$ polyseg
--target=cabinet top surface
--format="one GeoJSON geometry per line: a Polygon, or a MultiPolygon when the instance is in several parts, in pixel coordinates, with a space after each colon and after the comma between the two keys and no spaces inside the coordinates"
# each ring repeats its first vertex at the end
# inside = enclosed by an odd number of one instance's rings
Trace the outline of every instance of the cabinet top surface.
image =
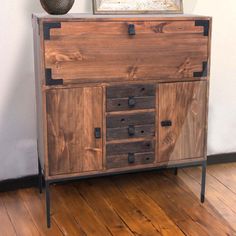
{"type": "Polygon", "coordinates": [[[138,19],[153,20],[171,20],[175,19],[180,20],[189,20],[198,18],[203,19],[211,19],[211,17],[207,16],[196,15],[188,14],[152,14],[144,15],[146,14],[134,15],[94,15],[90,13],[74,13],[63,15],[49,15],[45,13],[33,13],[32,16],[34,19],[45,20],[58,20],[62,21],[75,20],[81,21],[86,20],[114,20],[124,20],[135,19],[140,20],[138,19]]]}

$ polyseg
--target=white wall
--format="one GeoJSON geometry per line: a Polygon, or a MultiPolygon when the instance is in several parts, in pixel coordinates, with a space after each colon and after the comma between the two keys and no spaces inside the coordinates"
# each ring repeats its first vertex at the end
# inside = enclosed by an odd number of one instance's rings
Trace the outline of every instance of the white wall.
{"type": "MultiPolygon", "coordinates": [[[[35,103],[33,61],[33,48],[31,22],[31,13],[43,11],[38,0],[1,0],[0,37],[0,47],[1,51],[0,64],[0,171],[0,180],[5,179],[29,175],[37,173],[35,117],[35,103]]],[[[236,151],[236,40],[236,0],[230,0],[224,1],[220,0],[185,0],[185,12],[210,15],[214,16],[212,59],[212,74],[210,105],[208,154],[212,154],[236,151]]],[[[71,12],[92,12],[91,0],[77,0],[71,12]]]]}

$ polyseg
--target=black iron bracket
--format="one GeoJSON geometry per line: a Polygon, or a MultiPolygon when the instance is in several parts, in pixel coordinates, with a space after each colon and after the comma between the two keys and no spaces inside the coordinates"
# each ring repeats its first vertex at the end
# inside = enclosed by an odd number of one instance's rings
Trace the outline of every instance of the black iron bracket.
{"type": "Polygon", "coordinates": [[[63,79],[52,79],[52,70],[48,68],[47,69],[46,67],[45,72],[46,85],[63,85],[63,79]]]}
{"type": "Polygon", "coordinates": [[[209,27],[210,23],[209,25],[209,20],[196,20],[195,22],[195,26],[200,26],[204,27],[204,30],[203,35],[205,36],[209,36],[209,27]]]}
{"type": "Polygon", "coordinates": [[[61,28],[61,23],[59,22],[45,22],[44,21],[43,26],[44,40],[50,40],[50,29],[55,28],[61,28]]]}
{"type": "Polygon", "coordinates": [[[205,60],[202,64],[202,71],[198,72],[194,72],[193,75],[195,77],[207,77],[208,73],[208,62],[206,61],[205,60]]]}

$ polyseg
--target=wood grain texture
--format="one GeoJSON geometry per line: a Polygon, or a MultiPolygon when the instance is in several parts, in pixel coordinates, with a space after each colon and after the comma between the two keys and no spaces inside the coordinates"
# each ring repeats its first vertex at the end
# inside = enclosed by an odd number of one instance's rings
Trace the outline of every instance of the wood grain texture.
{"type": "Polygon", "coordinates": [[[145,140],[147,141],[131,142],[111,144],[107,144],[106,147],[106,155],[108,156],[120,154],[137,153],[149,152],[153,152],[155,149],[155,142],[152,140],[145,140]]]}
{"type": "MultiPolygon", "coordinates": [[[[38,194],[38,189],[37,189],[31,188],[33,189],[22,189],[18,190],[18,194],[15,196],[18,196],[22,205],[26,208],[29,213],[31,218],[38,230],[40,234],[41,235],[52,236],[50,235],[57,236],[62,236],[64,235],[61,231],[57,224],[58,223],[57,219],[58,219],[57,215],[56,217],[52,219],[52,224],[50,230],[48,230],[46,223],[44,219],[45,213],[46,215],[45,210],[44,206],[45,206],[44,198],[38,194]]],[[[63,222],[64,224],[65,222],[66,228],[67,226],[69,231],[69,225],[67,225],[67,222],[65,218],[63,222]]],[[[67,214],[65,210],[64,213],[64,217],[67,218],[67,214]]],[[[63,207],[63,206],[59,207],[62,211],[63,207]]],[[[58,209],[57,212],[59,211],[58,209]]]]}
{"type": "Polygon", "coordinates": [[[160,84],[159,87],[159,150],[159,156],[157,157],[159,162],[173,161],[176,160],[192,158],[196,158],[204,156],[204,151],[206,112],[206,94],[207,84],[204,80],[200,82],[190,82],[180,83],[160,84]],[[168,120],[172,121],[172,126],[168,127],[161,127],[161,121],[168,120]]]}
{"type": "Polygon", "coordinates": [[[40,233],[33,220],[28,210],[26,209],[18,192],[9,192],[7,193],[1,194],[1,198],[4,204],[7,208],[8,215],[14,227],[16,235],[30,235],[40,236],[40,233]],[[27,225],[27,227],[24,226],[27,225]]]}
{"type": "Polygon", "coordinates": [[[66,185],[51,186],[52,192],[52,228],[47,230],[44,218],[44,193],[40,197],[36,188],[24,189],[14,192],[0,194],[0,217],[1,221],[0,236],[7,236],[18,235],[22,236],[37,235],[32,229],[32,222],[38,230],[41,236],[67,235],[74,236],[112,235],[117,236],[136,235],[147,235],[147,232],[152,233],[153,227],[161,236],[196,236],[200,235],[207,236],[215,235],[220,236],[226,235],[235,236],[236,232],[235,188],[236,182],[236,164],[230,163],[221,165],[215,165],[207,167],[207,184],[206,201],[203,205],[199,203],[199,195],[201,168],[189,168],[179,171],[178,177],[174,175],[172,170],[167,171],[126,175],[88,180],[82,180],[77,183],[66,185]]]}
{"type": "MultiPolygon", "coordinates": [[[[208,82],[209,77],[200,78],[193,78],[193,72],[201,72],[203,60],[210,63],[210,49],[211,37],[210,32],[208,37],[203,35],[204,26],[196,26],[196,20],[209,21],[211,33],[211,18],[207,17],[182,15],[178,16],[105,16],[77,15],[58,16],[33,15],[35,50],[35,61],[38,127],[38,146],[44,169],[46,179],[57,179],[61,178],[100,174],[108,172],[113,174],[117,171],[128,171],[130,166],[119,167],[115,170],[106,168],[106,158],[115,155],[105,153],[110,149],[126,151],[118,155],[123,157],[119,161],[124,166],[124,160],[123,156],[133,150],[139,154],[143,152],[135,144],[149,142],[153,143],[151,152],[155,153],[156,162],[145,164],[149,168],[181,163],[191,163],[195,160],[203,160],[205,154],[207,138],[207,98],[200,99],[201,95],[209,96],[203,85],[190,84],[195,80],[208,82]],[[64,79],[64,85],[45,86],[45,68],[52,69],[52,79],[64,79]],[[171,128],[166,128],[159,126],[163,118],[172,109],[171,118],[176,119],[171,128]],[[60,23],[60,28],[50,28],[50,39],[44,39],[43,27],[44,23],[60,23]],[[136,35],[132,36],[128,35],[128,27],[131,23],[135,25],[136,35]],[[94,131],[97,127],[101,128],[102,139],[94,139],[94,131]],[[169,137],[167,130],[173,129],[176,136],[169,137]],[[136,101],[134,107],[128,104],[130,97],[136,101]],[[127,130],[134,126],[135,133],[131,136],[127,130]],[[176,81],[181,82],[176,89],[168,89],[176,86],[176,81]],[[182,99],[175,98],[182,91],[182,99]],[[196,99],[192,97],[191,92],[197,95],[196,99]],[[161,84],[168,81],[169,86],[161,84]]],[[[143,160],[139,163],[130,169],[141,169],[143,160]]]]}
{"type": "Polygon", "coordinates": [[[53,175],[78,172],[98,170],[102,169],[103,162],[102,159],[102,136],[100,139],[96,139],[94,135],[94,129],[97,127],[103,129],[102,120],[103,106],[102,87],[95,87],[93,88],[84,88],[66,89],[52,90],[47,92],[47,108],[48,130],[48,144],[49,162],[50,174],[53,175]]]}
{"type": "Polygon", "coordinates": [[[155,92],[155,85],[153,84],[131,84],[133,85],[127,84],[122,84],[124,85],[109,86],[107,87],[106,92],[106,97],[109,99],[121,98],[136,97],[153,97],[156,95],[155,92]]]}
{"type": "Polygon", "coordinates": [[[195,26],[195,21],[171,21],[143,21],[131,22],[135,25],[136,31],[136,35],[131,37],[127,34],[129,21],[125,22],[61,22],[61,29],[51,29],[51,40],[45,41],[45,68],[52,68],[52,75],[53,79],[63,79],[66,84],[72,81],[80,82],[113,81],[126,81],[156,79],[166,78],[166,80],[175,79],[183,80],[193,77],[193,72],[202,70],[202,62],[208,60],[208,37],[203,36],[203,27],[195,26]]]}
{"type": "Polygon", "coordinates": [[[75,187],[78,191],[88,203],[95,213],[95,214],[99,216],[100,221],[108,228],[112,235],[119,236],[124,236],[133,235],[133,234],[126,224],[119,216],[116,211],[107,201],[93,184],[84,181],[80,183],[73,186],[75,186],[75,187]]]}
{"type": "Polygon", "coordinates": [[[125,114],[115,115],[108,115],[106,121],[106,127],[109,128],[127,127],[130,125],[137,125],[154,124],[155,122],[155,112],[135,112],[137,113],[130,115],[129,113],[128,115],[124,113],[125,114]]]}
{"type": "Polygon", "coordinates": [[[33,39],[34,45],[34,63],[35,81],[35,85],[36,107],[36,113],[37,135],[37,153],[43,170],[47,175],[47,167],[46,169],[47,164],[45,160],[47,155],[45,154],[47,153],[44,143],[45,145],[45,127],[44,127],[46,123],[45,114],[45,105],[43,100],[44,98],[42,90],[42,85],[41,81],[43,77],[42,75],[43,67],[44,63],[43,62],[44,58],[42,50],[42,44],[43,42],[40,36],[39,31],[39,26],[36,20],[33,24],[33,39]]]}
{"type": "Polygon", "coordinates": [[[106,166],[109,170],[111,168],[115,168],[130,167],[131,168],[137,165],[143,165],[153,163],[155,159],[155,153],[153,152],[149,152],[151,153],[134,153],[134,163],[129,163],[128,158],[128,154],[115,155],[111,156],[107,156],[106,166]]]}
{"type": "Polygon", "coordinates": [[[139,125],[127,127],[117,128],[108,128],[107,130],[106,137],[107,141],[121,139],[130,139],[142,137],[154,137],[155,135],[155,125],[153,124],[149,125],[139,125]]]}
{"type": "Polygon", "coordinates": [[[122,111],[140,109],[150,109],[155,108],[155,96],[151,97],[137,97],[125,98],[111,99],[107,99],[106,110],[109,112],[118,111],[122,111]],[[134,105],[133,106],[129,106],[129,101],[131,100],[131,98],[134,103],[134,105]]]}
{"type": "Polygon", "coordinates": [[[0,234],[2,236],[15,236],[17,235],[13,224],[12,223],[11,219],[10,219],[6,208],[2,201],[4,193],[3,195],[1,192],[0,197],[0,221],[2,226],[4,226],[5,227],[1,227],[0,234]]]}

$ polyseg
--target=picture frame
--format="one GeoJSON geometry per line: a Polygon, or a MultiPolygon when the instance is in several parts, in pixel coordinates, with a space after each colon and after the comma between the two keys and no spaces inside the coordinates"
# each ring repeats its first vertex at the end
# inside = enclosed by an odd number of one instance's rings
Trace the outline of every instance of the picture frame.
{"type": "Polygon", "coordinates": [[[183,12],[183,0],[93,0],[93,11],[95,15],[99,15],[99,14],[103,15],[120,14],[172,14],[170,13],[177,14],[182,14],[183,12]]]}

